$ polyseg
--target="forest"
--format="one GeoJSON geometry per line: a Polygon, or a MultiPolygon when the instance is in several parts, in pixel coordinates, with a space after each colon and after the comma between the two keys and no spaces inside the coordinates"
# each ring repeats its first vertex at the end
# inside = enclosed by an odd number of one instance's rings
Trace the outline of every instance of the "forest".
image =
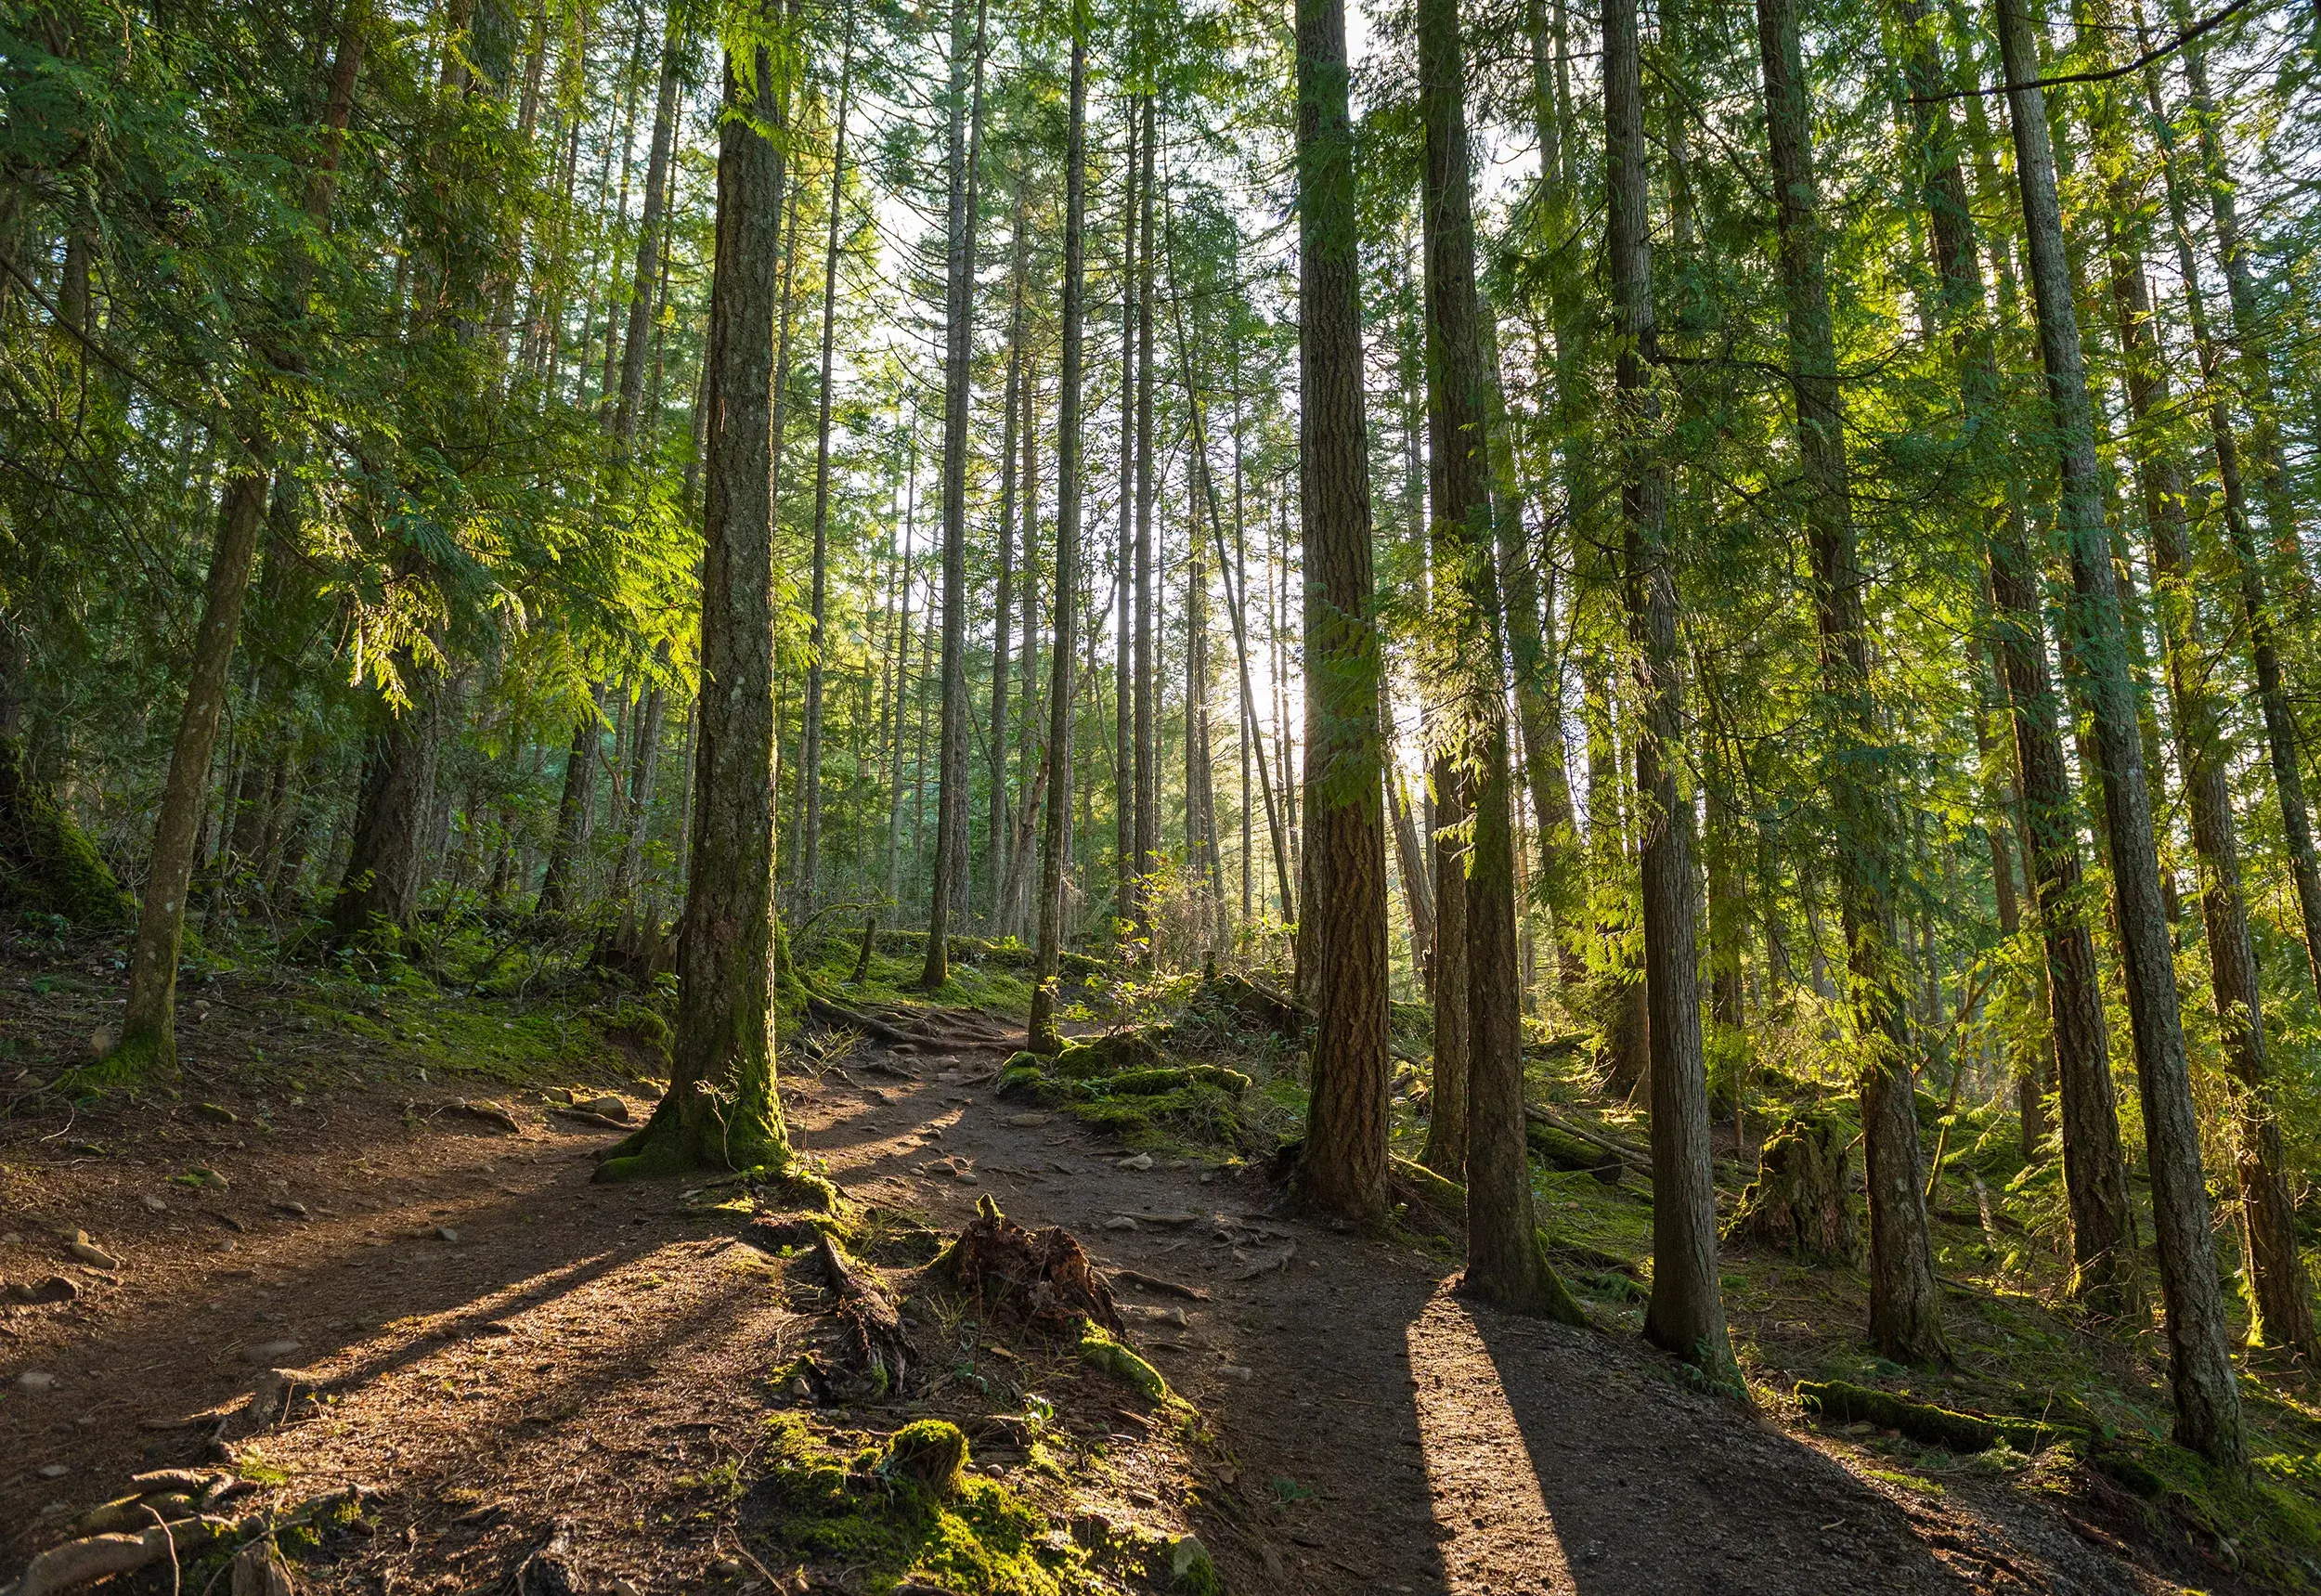
{"type": "Polygon", "coordinates": [[[2321,1591],[2321,7],[2302,0],[0,0],[0,1596],[300,1596],[869,1593],[2321,1591]]]}

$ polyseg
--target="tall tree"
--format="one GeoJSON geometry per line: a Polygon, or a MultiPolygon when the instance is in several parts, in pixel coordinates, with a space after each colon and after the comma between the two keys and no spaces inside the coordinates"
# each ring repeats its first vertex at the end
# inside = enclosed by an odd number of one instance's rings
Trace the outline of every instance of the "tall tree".
{"type": "Polygon", "coordinates": [[[1682,657],[1677,637],[1679,601],[1669,542],[1666,471],[1651,444],[1662,409],[1652,370],[1657,347],[1640,61],[1635,0],[1606,0],[1602,33],[1608,215],[1605,255],[1612,293],[1626,592],[1643,710],[1634,761],[1642,830],[1641,889],[1652,1060],[1654,1278],[1645,1332],[1657,1345],[1719,1375],[1732,1364],[1719,1295],[1699,998],[1692,802],[1676,783],[1683,715],[1682,657]]]}
{"type": "Polygon", "coordinates": [[[772,382],[782,263],[778,234],[786,184],[788,65],[795,45],[770,6],[746,15],[728,38],[719,148],[716,251],[707,357],[707,435],[694,820],[686,901],[677,947],[680,996],[672,1032],[670,1084],[647,1123],[611,1150],[595,1177],[611,1181],[701,1166],[738,1170],[787,1163],[788,1148],[774,1083],[773,731],[772,382]]]}
{"type": "Polygon", "coordinates": [[[816,430],[817,439],[810,577],[809,646],[800,744],[799,783],[802,790],[799,856],[796,875],[802,909],[810,915],[820,893],[824,698],[831,494],[834,360],[848,128],[851,106],[854,22],[849,9],[841,69],[836,119],[834,127],[824,259],[816,430]]]}
{"type": "Polygon", "coordinates": [[[1305,772],[1305,850],[1313,876],[1302,893],[1301,959],[1313,972],[1316,1019],[1312,1090],[1299,1185],[1304,1200],[1318,1211],[1368,1223],[1383,1219],[1386,1206],[1388,1054],[1387,929],[1379,760],[1379,673],[1366,434],[1355,159],[1342,0],[1297,0],[1295,166],[1299,200],[1300,510],[1305,578],[1304,615],[1308,740],[1305,772]]]}
{"type": "Polygon", "coordinates": [[[1862,1054],[1862,1116],[1870,1207],[1871,1338],[1890,1358],[1921,1360],[1947,1355],[1924,1203],[1924,1180],[1914,1100],[1913,1062],[1891,888],[1897,878],[1883,772],[1890,767],[1871,679],[1861,568],[1853,522],[1845,428],[1796,0],[1757,0],[1758,32],[1779,228],[1778,267],[1783,285],[1798,441],[1806,487],[1805,522],[1811,551],[1829,790],[1832,798],[1853,1035],[1862,1054]]]}
{"type": "Polygon", "coordinates": [[[1056,1025],[1072,779],[1071,720],[1079,595],[1077,590],[1081,510],[1083,339],[1084,269],[1085,132],[1087,59],[1084,18],[1076,6],[1073,13],[1068,120],[1061,370],[1057,435],[1057,524],[1054,575],[1054,620],[1049,684],[1049,732],[1044,761],[1045,796],[1033,983],[1026,1045],[1034,1051],[1056,1052],[1062,1045],[1056,1025]]]}
{"type": "Polygon", "coordinates": [[[2073,592],[2068,613],[2074,655],[2085,677],[2098,746],[2115,909],[2145,1117],[2162,1293],[2166,1304],[2177,1441],[2223,1468],[2244,1467],[2248,1453],[2212,1253],[2207,1197],[2151,815],[2096,454],[2087,383],[2034,36],[2016,0],[1999,0],[1997,15],[2042,357],[2060,468],[2056,529],[2071,564],[2073,592]]]}
{"type": "Polygon", "coordinates": [[[979,0],[970,42],[967,0],[953,0],[947,249],[945,408],[942,466],[943,610],[940,695],[938,817],[928,933],[920,985],[931,991],[949,980],[947,941],[955,889],[964,878],[967,841],[967,691],[966,667],[966,549],[967,450],[971,421],[978,167],[982,136],[986,11],[979,0]]]}

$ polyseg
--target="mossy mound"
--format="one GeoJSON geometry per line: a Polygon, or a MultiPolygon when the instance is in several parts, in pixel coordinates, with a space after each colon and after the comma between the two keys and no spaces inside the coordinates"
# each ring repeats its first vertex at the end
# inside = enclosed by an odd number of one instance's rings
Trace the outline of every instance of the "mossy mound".
{"type": "Polygon", "coordinates": [[[885,1442],[843,1450],[825,1442],[797,1414],[781,1414],[768,1421],[765,1473],[754,1484],[745,1533],[771,1550],[772,1562],[825,1564],[847,1574],[849,1587],[886,1592],[911,1584],[956,1591],[962,1596],[1089,1596],[1107,1588],[1091,1555],[1026,1498],[998,1482],[954,1473],[953,1490],[941,1495],[888,1464],[891,1448],[906,1434],[938,1429],[956,1439],[963,1466],[966,1442],[957,1428],[940,1421],[920,1421],[885,1442]]]}
{"type": "Polygon", "coordinates": [[[1891,1429],[1925,1444],[1964,1454],[1983,1453],[2003,1442],[2025,1453],[2035,1452],[2065,1439],[2085,1438],[2086,1432],[2045,1421],[1961,1412],[1844,1382],[1798,1382],[1795,1393],[1802,1407],[1831,1422],[1866,1422],[1891,1429]]]}
{"type": "Polygon", "coordinates": [[[1021,1050],[1005,1061],[996,1087],[1003,1101],[1062,1110],[1133,1147],[1160,1147],[1174,1142],[1239,1149],[1252,1138],[1239,1108],[1253,1081],[1242,1071],[1211,1063],[1168,1063],[1164,1045],[1175,1038],[1173,1027],[1150,1027],[1121,1032],[1091,1042],[1069,1045],[1054,1058],[1021,1050]]]}
{"type": "Polygon", "coordinates": [[[137,906],[106,865],[88,837],[45,787],[25,771],[21,746],[13,738],[0,738],[0,911],[54,915],[78,923],[105,927],[125,926],[134,920],[137,906]]]}
{"type": "Polygon", "coordinates": [[[1088,1079],[1129,1070],[1159,1067],[1166,1061],[1166,1044],[1173,1038],[1173,1027],[1147,1027],[1116,1032],[1090,1041],[1067,1044],[1049,1065],[1054,1073],[1069,1079],[1088,1079]]]}
{"type": "Polygon", "coordinates": [[[1149,1401],[1162,1402],[1172,1395],[1164,1379],[1148,1361],[1094,1322],[1083,1319],[1083,1334],[1078,1349],[1083,1361],[1122,1381],[1149,1401]]]}
{"type": "Polygon", "coordinates": [[[888,1477],[906,1479],[940,1499],[955,1496],[968,1462],[968,1446],[966,1436],[954,1424],[935,1418],[912,1421],[889,1436],[884,1447],[880,1472],[888,1477]]]}

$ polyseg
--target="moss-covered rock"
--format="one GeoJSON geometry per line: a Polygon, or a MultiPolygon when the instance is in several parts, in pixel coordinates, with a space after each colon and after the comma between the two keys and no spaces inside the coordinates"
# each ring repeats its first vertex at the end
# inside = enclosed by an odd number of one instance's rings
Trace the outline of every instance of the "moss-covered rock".
{"type": "Polygon", "coordinates": [[[1191,1064],[1125,1070],[1104,1081],[1105,1089],[1116,1096],[1155,1096],[1196,1085],[1212,1086],[1238,1096],[1251,1086],[1251,1077],[1236,1070],[1207,1064],[1191,1064]]]}
{"type": "Polygon", "coordinates": [[[925,1419],[910,1422],[888,1437],[883,1451],[881,1472],[890,1478],[906,1479],[941,1499],[955,1495],[968,1460],[968,1443],[957,1426],[942,1420],[925,1419]]]}
{"type": "Polygon", "coordinates": [[[1113,1032],[1091,1041],[1070,1043],[1057,1054],[1051,1068],[1056,1074],[1070,1079],[1084,1079],[1161,1066],[1167,1061],[1164,1045],[1170,1035],[1170,1028],[1147,1027],[1113,1032]]]}
{"type": "Polygon", "coordinates": [[[48,914],[92,926],[125,926],[134,919],[137,906],[106,865],[87,835],[25,769],[21,745],[14,738],[0,738],[0,911],[48,914]]]}
{"type": "Polygon", "coordinates": [[[773,1562],[824,1564],[832,1585],[876,1592],[911,1585],[953,1590],[964,1596],[1091,1596],[1109,1588],[1096,1574],[1097,1555],[1078,1545],[1031,1501],[1001,1483],[958,1473],[947,1495],[883,1465],[900,1437],[932,1425],[959,1437],[955,1426],[924,1420],[882,1443],[845,1451],[821,1439],[800,1415],[784,1413],[768,1421],[763,1473],[751,1488],[754,1512],[745,1516],[745,1534],[769,1549],[773,1562]]]}

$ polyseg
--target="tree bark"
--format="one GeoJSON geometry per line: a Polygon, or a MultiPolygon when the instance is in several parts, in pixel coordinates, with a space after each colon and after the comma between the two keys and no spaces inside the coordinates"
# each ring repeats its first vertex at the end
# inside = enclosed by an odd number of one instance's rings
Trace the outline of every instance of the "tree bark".
{"type": "Polygon", "coordinates": [[[2072,564],[2073,594],[2068,614],[2095,719],[2118,925],[2146,1124],[2162,1291],[2167,1309],[2176,1441],[2226,1470],[2246,1467],[2247,1451],[2211,1246],[2207,1199],[2139,734],[2127,663],[2071,281],[2035,44],[2016,0],[1999,0],[1998,19],[2042,354],[2061,461],[2057,526],[2072,564]]]}
{"type": "Polygon", "coordinates": [[[968,788],[966,641],[967,583],[966,565],[966,471],[973,388],[974,297],[979,189],[976,175],[983,129],[984,8],[979,0],[971,44],[967,32],[967,0],[953,0],[946,325],[945,408],[942,469],[943,610],[940,665],[936,842],[927,948],[919,985],[934,992],[949,980],[947,940],[956,888],[965,876],[968,788]],[[967,84],[971,51],[973,82],[967,84]]]}
{"type": "Polygon", "coordinates": [[[836,302],[841,237],[848,123],[851,107],[852,14],[849,9],[834,136],[823,275],[817,418],[817,448],[811,538],[808,668],[802,715],[800,783],[803,788],[800,848],[796,877],[802,914],[812,914],[820,893],[820,851],[823,805],[822,772],[825,672],[827,587],[836,302]]]}
{"type": "Polygon", "coordinates": [[[1011,298],[1004,406],[997,585],[993,606],[994,632],[991,681],[991,727],[986,754],[989,810],[986,865],[993,895],[990,925],[998,932],[1003,915],[1001,889],[1008,870],[1007,812],[1008,694],[1012,648],[1015,533],[1018,428],[1022,422],[1023,353],[1027,261],[1027,218],[1019,184],[1014,204],[1011,298]]]}
{"type": "Polygon", "coordinates": [[[1306,1141],[1300,1174],[1301,1197],[1314,1209],[1368,1224],[1383,1221],[1386,1206],[1389,1058],[1383,837],[1378,796],[1378,651],[1365,425],[1355,159],[1342,0],[1296,0],[1296,165],[1300,240],[1300,509],[1305,584],[1304,648],[1310,734],[1305,771],[1306,847],[1315,879],[1303,894],[1301,963],[1310,964],[1316,1018],[1306,1141]]]}
{"type": "Polygon", "coordinates": [[[725,63],[726,115],[720,120],[716,248],[707,348],[708,415],[696,773],[687,896],[676,953],[681,984],[668,1090],[647,1124],[612,1149],[596,1178],[613,1180],[702,1166],[739,1169],[787,1163],[788,1149],[774,1084],[773,727],[772,704],[773,351],[780,311],[787,91],[773,51],[757,45],[749,60],[725,63]]]}
{"type": "Polygon", "coordinates": [[[1661,409],[1649,363],[1656,353],[1645,132],[1635,0],[1605,0],[1603,28],[1608,217],[1606,256],[1616,332],[1615,381],[1622,473],[1626,602],[1638,652],[1641,720],[1635,760],[1642,837],[1642,883],[1652,1085],[1654,1274],[1644,1333],[1654,1344],[1719,1378],[1733,1368],[1718,1291],[1716,1218],[1698,990],[1691,802],[1677,788],[1674,756],[1681,746],[1682,702],[1681,658],[1676,635],[1679,601],[1668,549],[1666,470],[1652,448],[1661,409]]]}
{"type": "Polygon", "coordinates": [[[676,125],[676,112],[684,49],[683,7],[673,4],[668,7],[632,285],[614,428],[617,451],[624,461],[633,453],[644,388],[647,340],[654,305],[654,288],[660,266],[660,244],[676,125]]]}
{"type": "Polygon", "coordinates": [[[1055,1023],[1063,933],[1064,885],[1070,821],[1072,678],[1076,661],[1077,585],[1081,511],[1083,339],[1084,257],[1086,39],[1076,22],[1072,33],[1068,123],[1064,280],[1061,304],[1063,343],[1057,451],[1058,487],[1053,646],[1051,654],[1048,748],[1045,757],[1045,800],[1033,989],[1027,1030],[1027,1045],[1035,1051],[1055,1052],[1062,1045],[1055,1023]]]}
{"type": "Polygon", "coordinates": [[[1141,105],[1140,243],[1136,266],[1135,519],[1134,581],[1135,627],[1133,758],[1134,784],[1133,873],[1135,883],[1131,935],[1144,962],[1151,960],[1153,931],[1149,883],[1159,865],[1159,772],[1156,739],[1158,659],[1155,651],[1155,555],[1153,516],[1157,487],[1153,453],[1154,401],[1154,212],[1156,119],[1155,97],[1148,90],[1141,105]]]}
{"type": "MultiPolygon", "coordinates": [[[[2133,1216],[2110,1067],[2105,1010],[2076,829],[2078,805],[2062,742],[2060,706],[2050,669],[2039,569],[2023,513],[2023,489],[2011,473],[1984,487],[1984,553],[1990,587],[1993,642],[2010,717],[2022,800],[2026,871],[2037,905],[2045,956],[2051,1027],[2059,1090],[2065,1183],[2071,1220],[2074,1269],[2070,1291],[2099,1313],[2127,1317],[2140,1302],[2133,1216]]],[[[1951,329],[1969,445],[1991,435],[1989,453],[2006,455],[1996,337],[1986,310],[1982,272],[1956,135],[1938,97],[1949,88],[1923,0],[1904,0],[1909,74],[1923,192],[1941,281],[1940,315],[1951,329]]]]}
{"type": "Polygon", "coordinates": [[[1903,968],[1889,884],[1896,879],[1888,798],[1875,772],[1887,764],[1871,677],[1861,567],[1851,514],[1849,473],[1810,137],[1810,111],[1801,57],[1796,0],[1757,0],[1758,31],[1779,225],[1779,270],[1783,283],[1800,455],[1806,481],[1805,526],[1811,547],[1827,754],[1854,1037],[1862,1053],[1862,1112],[1870,1213],[1870,1337],[1887,1356],[1908,1362],[1947,1356],[1925,1205],[1903,968]]]}

